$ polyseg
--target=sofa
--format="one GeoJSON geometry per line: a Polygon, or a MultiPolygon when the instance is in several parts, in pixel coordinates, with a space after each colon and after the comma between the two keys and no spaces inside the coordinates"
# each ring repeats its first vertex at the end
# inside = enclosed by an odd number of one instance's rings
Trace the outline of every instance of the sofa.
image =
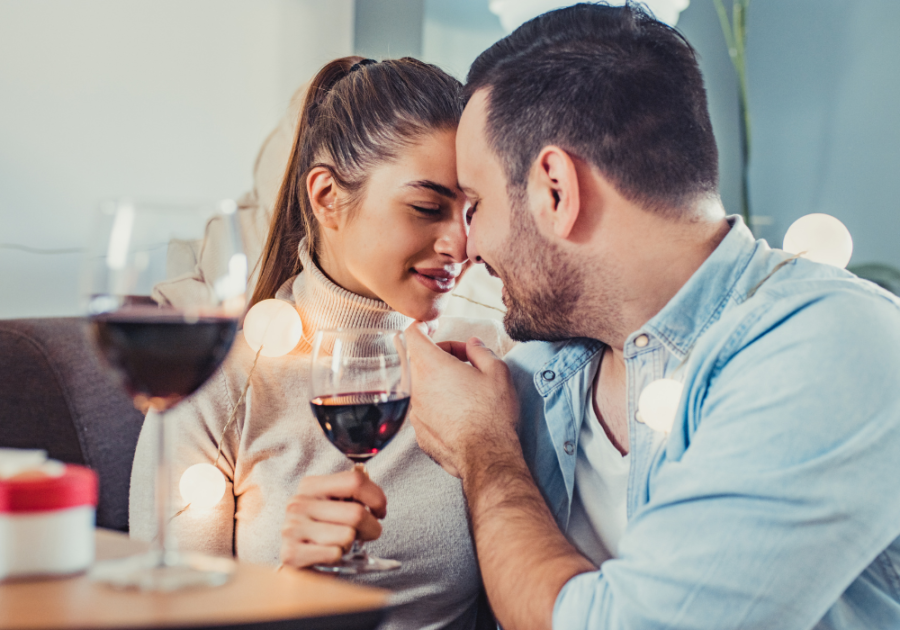
{"type": "Polygon", "coordinates": [[[0,447],[45,449],[52,458],[68,463],[88,466],[97,472],[99,480],[98,526],[123,531],[128,530],[128,499],[131,467],[143,417],[108,370],[102,364],[91,342],[86,321],[81,318],[0,319],[0,447]]]}

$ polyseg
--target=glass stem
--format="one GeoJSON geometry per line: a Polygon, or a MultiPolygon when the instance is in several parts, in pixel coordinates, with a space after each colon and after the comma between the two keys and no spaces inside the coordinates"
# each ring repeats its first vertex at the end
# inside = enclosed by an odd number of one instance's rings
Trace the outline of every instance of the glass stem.
{"type": "MultiPolygon", "coordinates": [[[[363,549],[363,544],[359,539],[355,539],[352,544],[350,551],[347,553],[347,557],[354,558],[364,557],[366,553],[363,549]]],[[[359,462],[354,463],[354,470],[359,471],[368,479],[369,475],[365,463],[359,462]]]]}
{"type": "Polygon", "coordinates": [[[158,451],[156,475],[156,499],[157,535],[154,540],[151,549],[158,554],[158,567],[170,566],[175,561],[172,557],[173,548],[168,521],[171,503],[171,473],[169,464],[168,433],[166,429],[167,418],[165,411],[158,411],[158,451]]]}

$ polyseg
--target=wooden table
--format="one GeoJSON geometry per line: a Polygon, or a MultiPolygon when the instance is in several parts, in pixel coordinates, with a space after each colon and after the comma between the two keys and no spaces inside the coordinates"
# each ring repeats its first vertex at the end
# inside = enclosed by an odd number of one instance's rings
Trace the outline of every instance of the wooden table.
{"type": "MultiPolygon", "coordinates": [[[[384,617],[389,595],[387,591],[354,585],[335,578],[310,572],[286,569],[276,572],[273,567],[239,563],[235,573],[226,585],[214,588],[201,588],[166,594],[120,591],[92,582],[84,575],[67,578],[0,583],[0,630],[14,630],[145,628],[225,628],[247,630],[285,630],[289,628],[320,629],[374,629],[384,617]]],[[[123,557],[143,550],[145,546],[118,532],[97,529],[97,560],[123,557]]]]}

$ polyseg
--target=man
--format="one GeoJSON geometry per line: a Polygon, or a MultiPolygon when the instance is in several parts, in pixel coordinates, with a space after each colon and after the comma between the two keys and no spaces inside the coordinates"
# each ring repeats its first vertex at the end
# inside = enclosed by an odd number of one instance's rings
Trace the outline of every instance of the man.
{"type": "Polygon", "coordinates": [[[717,193],[717,154],[695,52],[681,36],[637,8],[580,5],[542,15],[483,53],[470,70],[457,148],[460,185],[472,201],[469,258],[484,263],[503,280],[507,331],[523,343],[502,363],[476,340],[437,349],[417,328],[409,331],[414,386],[412,418],[421,447],[463,482],[485,585],[496,616],[506,630],[529,628],[855,629],[900,627],[900,305],[891,296],[843,271],[792,257],[755,240],[737,217],[726,218],[717,193]],[[649,383],[665,378],[677,382],[673,400],[640,400],[649,383]]]}

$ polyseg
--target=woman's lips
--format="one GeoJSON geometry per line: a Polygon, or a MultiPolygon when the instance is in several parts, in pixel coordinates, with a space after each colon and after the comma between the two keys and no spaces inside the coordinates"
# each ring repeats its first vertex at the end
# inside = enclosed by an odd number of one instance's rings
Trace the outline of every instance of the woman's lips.
{"type": "Polygon", "coordinates": [[[412,268],[412,276],[430,290],[437,293],[448,293],[454,289],[458,275],[443,269],[418,269],[412,268]]]}

